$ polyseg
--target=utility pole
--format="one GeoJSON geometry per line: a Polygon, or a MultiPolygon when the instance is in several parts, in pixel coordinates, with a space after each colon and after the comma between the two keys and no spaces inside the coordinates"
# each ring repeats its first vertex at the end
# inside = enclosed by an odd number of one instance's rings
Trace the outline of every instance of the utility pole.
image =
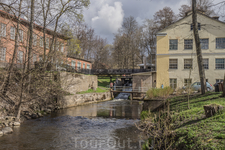
{"type": "Polygon", "coordinates": [[[198,66],[200,79],[201,85],[201,93],[204,94],[205,94],[206,90],[206,84],[205,75],[205,71],[203,65],[202,51],[201,50],[200,41],[198,31],[197,15],[196,4],[196,0],[192,0],[192,17],[193,31],[195,40],[196,50],[198,66]]]}

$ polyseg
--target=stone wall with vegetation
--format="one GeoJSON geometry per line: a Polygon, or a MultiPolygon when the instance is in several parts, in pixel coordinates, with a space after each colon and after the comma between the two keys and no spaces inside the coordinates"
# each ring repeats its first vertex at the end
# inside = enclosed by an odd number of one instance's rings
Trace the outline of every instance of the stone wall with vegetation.
{"type": "Polygon", "coordinates": [[[98,85],[98,77],[94,75],[88,75],[78,74],[66,72],[60,72],[60,76],[61,88],[65,91],[71,94],[76,94],[77,92],[86,91],[89,89],[97,89],[98,85]]]}
{"type": "Polygon", "coordinates": [[[65,108],[72,107],[85,104],[97,102],[108,100],[111,100],[111,96],[110,92],[106,92],[104,93],[90,93],[82,94],[70,95],[64,96],[60,99],[58,105],[59,103],[60,108],[65,108]]]}

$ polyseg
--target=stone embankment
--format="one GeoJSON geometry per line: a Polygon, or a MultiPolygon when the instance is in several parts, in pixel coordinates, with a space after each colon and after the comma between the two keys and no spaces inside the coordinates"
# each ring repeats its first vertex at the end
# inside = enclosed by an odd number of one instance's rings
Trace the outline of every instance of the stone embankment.
{"type": "Polygon", "coordinates": [[[59,102],[59,106],[62,108],[74,107],[75,106],[87,104],[92,103],[104,101],[111,100],[111,94],[110,92],[106,92],[104,93],[90,93],[82,94],[70,95],[62,97],[62,98],[59,102]]]}

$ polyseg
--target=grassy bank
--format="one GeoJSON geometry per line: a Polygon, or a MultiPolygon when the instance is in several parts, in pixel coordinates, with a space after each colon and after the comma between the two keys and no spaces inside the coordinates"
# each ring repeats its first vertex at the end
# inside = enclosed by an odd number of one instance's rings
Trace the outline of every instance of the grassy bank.
{"type": "MultiPolygon", "coordinates": [[[[103,77],[105,76],[101,76],[99,77],[98,78],[98,85],[99,87],[103,87],[106,88],[104,87],[109,86],[110,82],[110,77],[109,76],[103,77]]],[[[114,82],[115,81],[117,77],[112,77],[112,82],[114,82]]]]}
{"type": "MultiPolygon", "coordinates": [[[[217,104],[225,106],[225,98],[221,97],[221,93],[208,93],[205,95],[194,95],[190,97],[190,109],[188,109],[188,102],[187,95],[183,96],[179,96],[169,99],[169,117],[170,126],[173,131],[175,135],[173,139],[171,149],[188,149],[186,150],[193,149],[225,149],[225,115],[224,111],[217,114],[212,117],[206,118],[203,106],[211,104],[217,104]]],[[[142,118],[147,118],[144,116],[147,116],[146,112],[142,112],[142,118]]],[[[151,114],[152,117],[156,114],[151,114]]]]}
{"type": "Polygon", "coordinates": [[[107,89],[103,89],[98,87],[96,90],[90,89],[86,91],[78,92],[77,93],[77,94],[81,94],[92,93],[101,93],[109,91],[107,89]]]}

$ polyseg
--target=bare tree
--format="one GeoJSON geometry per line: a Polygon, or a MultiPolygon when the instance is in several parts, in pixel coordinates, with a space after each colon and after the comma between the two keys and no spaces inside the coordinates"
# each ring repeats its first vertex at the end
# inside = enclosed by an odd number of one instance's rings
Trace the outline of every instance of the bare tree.
{"type": "Polygon", "coordinates": [[[199,36],[198,31],[197,14],[196,4],[196,0],[192,0],[192,9],[193,13],[192,14],[193,30],[195,40],[196,50],[198,65],[200,79],[201,85],[201,93],[204,94],[205,94],[206,90],[206,85],[205,72],[203,64],[202,52],[201,49],[199,36]]]}
{"type": "Polygon", "coordinates": [[[177,20],[177,17],[173,11],[170,7],[164,7],[163,9],[158,11],[154,14],[154,20],[156,21],[154,22],[158,24],[158,30],[164,29],[165,28],[170,25],[177,20]]]}

